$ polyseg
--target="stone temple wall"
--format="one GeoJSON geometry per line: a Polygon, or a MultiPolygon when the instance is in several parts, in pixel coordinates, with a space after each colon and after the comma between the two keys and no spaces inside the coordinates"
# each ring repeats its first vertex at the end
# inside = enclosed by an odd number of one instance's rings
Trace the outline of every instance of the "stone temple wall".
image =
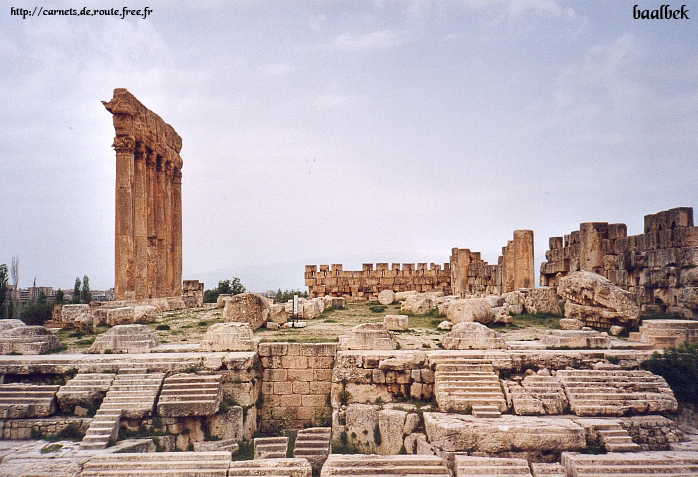
{"type": "Polygon", "coordinates": [[[263,398],[260,412],[262,432],[281,427],[303,428],[309,426],[328,425],[331,419],[331,406],[328,398],[331,390],[332,382],[332,370],[338,343],[260,343],[258,351],[261,364],[263,381],[261,390],[263,398]]]}
{"type": "Polygon", "coordinates": [[[611,224],[604,222],[581,223],[580,229],[562,237],[550,237],[549,249],[546,253],[546,262],[542,263],[540,271],[540,286],[557,286],[561,277],[578,270],[590,271],[602,275],[617,285],[632,292],[642,306],[643,311],[667,312],[694,319],[698,316],[698,227],[693,226],[693,210],[689,207],[681,207],[644,216],[644,233],[628,237],[626,224],[611,224]]]}
{"type": "Polygon", "coordinates": [[[319,271],[317,265],[305,265],[305,283],[309,289],[310,297],[333,296],[340,296],[353,301],[376,300],[379,292],[386,289],[398,292],[415,290],[419,292],[434,291],[441,291],[447,294],[451,293],[451,275],[448,262],[442,267],[433,263],[428,267],[426,263],[406,264],[393,263],[390,267],[388,263],[377,263],[374,271],[374,264],[363,264],[362,271],[344,271],[341,264],[333,264],[331,268],[327,265],[320,265],[319,271]]]}
{"type": "Polygon", "coordinates": [[[172,127],[147,108],[125,89],[116,88],[112,100],[103,103],[112,116],[116,135],[113,144],[116,154],[115,288],[114,300],[137,300],[181,296],[182,272],[182,223],[181,170],[183,162],[179,154],[182,144],[181,138],[172,127]]]}
{"type": "Polygon", "coordinates": [[[514,236],[502,250],[503,254],[496,265],[491,265],[481,259],[479,252],[472,252],[468,249],[453,248],[449,263],[442,266],[433,263],[404,264],[377,263],[374,270],[373,264],[363,264],[362,271],[345,271],[341,264],[319,265],[306,265],[304,278],[311,297],[330,296],[340,296],[352,301],[376,300],[381,290],[429,292],[442,292],[446,295],[499,294],[534,286],[534,263],[533,232],[529,230],[516,230],[514,236]]]}

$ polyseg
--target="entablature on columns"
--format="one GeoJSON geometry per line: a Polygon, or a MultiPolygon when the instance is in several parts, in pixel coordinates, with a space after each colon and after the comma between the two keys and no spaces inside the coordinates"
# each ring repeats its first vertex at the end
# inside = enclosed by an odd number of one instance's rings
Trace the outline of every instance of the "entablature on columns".
{"type": "Polygon", "coordinates": [[[114,146],[117,152],[130,146],[131,150],[139,143],[171,163],[178,169],[182,169],[183,161],[179,154],[182,146],[182,140],[173,127],[163,121],[159,116],[148,109],[130,93],[125,88],[116,88],[114,92],[114,97],[108,102],[103,101],[105,108],[112,113],[116,137],[114,141],[114,146]]]}

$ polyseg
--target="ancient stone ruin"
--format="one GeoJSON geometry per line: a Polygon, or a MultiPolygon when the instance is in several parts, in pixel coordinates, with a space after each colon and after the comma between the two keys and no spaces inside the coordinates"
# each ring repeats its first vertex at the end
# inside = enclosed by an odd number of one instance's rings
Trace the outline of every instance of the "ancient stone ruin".
{"type": "Polygon", "coordinates": [[[644,216],[644,233],[628,237],[626,224],[611,224],[604,222],[580,223],[580,229],[562,237],[550,237],[550,248],[546,253],[547,261],[542,264],[540,270],[540,286],[559,286],[563,277],[580,270],[591,272],[605,277],[612,283],[630,292],[644,312],[668,312],[690,320],[698,317],[698,227],[693,226],[693,209],[689,207],[681,207],[644,216]]]}
{"type": "Polygon", "coordinates": [[[379,294],[385,290],[396,292],[414,291],[421,292],[442,292],[447,295],[480,294],[500,294],[524,288],[534,287],[534,264],[533,231],[527,230],[515,230],[513,239],[504,247],[496,265],[491,265],[480,259],[480,252],[472,252],[468,249],[453,248],[449,263],[442,266],[433,263],[429,266],[425,263],[412,264],[386,263],[377,263],[374,270],[373,264],[364,264],[361,271],[344,271],[342,264],[324,265],[310,265],[305,266],[305,283],[312,297],[333,296],[340,296],[352,301],[377,300],[379,294]]]}
{"type": "Polygon", "coordinates": [[[102,103],[112,115],[116,135],[113,144],[116,156],[115,300],[139,300],[182,296],[182,219],[181,172],[183,161],[179,154],[182,146],[181,138],[172,127],[147,108],[125,89],[116,88],[112,100],[102,103]]]}

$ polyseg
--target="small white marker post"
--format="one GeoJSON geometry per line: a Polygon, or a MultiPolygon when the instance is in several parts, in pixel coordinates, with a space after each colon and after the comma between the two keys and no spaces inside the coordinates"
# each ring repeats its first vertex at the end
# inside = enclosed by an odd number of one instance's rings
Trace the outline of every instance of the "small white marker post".
{"type": "Polygon", "coordinates": [[[298,295],[294,295],[293,298],[293,306],[292,323],[291,327],[293,328],[296,322],[298,317],[299,297],[298,295]]]}

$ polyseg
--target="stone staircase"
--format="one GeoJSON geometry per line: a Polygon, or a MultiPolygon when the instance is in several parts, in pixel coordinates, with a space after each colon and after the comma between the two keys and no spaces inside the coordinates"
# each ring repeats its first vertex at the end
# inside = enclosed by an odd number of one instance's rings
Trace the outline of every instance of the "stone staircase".
{"type": "Polygon", "coordinates": [[[159,452],[157,453],[123,453],[101,454],[90,459],[84,465],[81,477],[227,477],[231,456],[230,452],[159,452]]]}
{"type": "Polygon", "coordinates": [[[476,405],[494,405],[502,412],[506,412],[507,406],[498,378],[489,360],[474,358],[453,357],[441,360],[436,364],[435,373],[435,396],[440,410],[444,412],[453,411],[466,411],[476,405]]]}
{"type": "Polygon", "coordinates": [[[570,477],[644,477],[650,475],[664,477],[695,477],[698,473],[698,452],[649,451],[634,453],[612,453],[597,455],[591,455],[566,452],[562,454],[561,463],[570,477]]]}
{"type": "Polygon", "coordinates": [[[531,477],[531,472],[528,464],[527,459],[513,458],[476,457],[464,455],[457,455],[454,457],[455,467],[455,477],[463,477],[476,475],[482,477],[521,476],[526,476],[531,477]]]}
{"type": "Polygon", "coordinates": [[[648,371],[590,370],[559,370],[555,377],[561,382],[569,401],[571,411],[579,416],[621,416],[630,411],[638,413],[656,413],[677,410],[677,402],[671,390],[662,377],[655,375],[648,371]]]}
{"type": "Polygon", "coordinates": [[[698,343],[698,321],[694,320],[644,320],[639,328],[639,332],[632,332],[629,337],[629,341],[644,343],[650,344],[654,349],[662,349],[670,346],[675,347],[684,342],[692,344],[698,343]]]}
{"type": "Polygon", "coordinates": [[[641,451],[641,446],[632,442],[631,437],[625,429],[619,424],[615,422],[609,422],[604,424],[598,424],[594,426],[597,432],[600,442],[608,452],[637,452],[641,451]]]}
{"type": "Polygon", "coordinates": [[[288,437],[263,437],[254,439],[254,459],[275,459],[286,458],[288,449],[288,437]]]}
{"type": "Polygon", "coordinates": [[[48,417],[56,412],[56,394],[61,386],[55,385],[43,385],[19,383],[12,384],[0,384],[0,418],[5,419],[36,418],[48,417]]]}
{"type": "Polygon", "coordinates": [[[311,477],[312,473],[311,466],[306,459],[292,458],[281,458],[279,459],[266,459],[231,462],[228,472],[228,477],[251,477],[255,476],[266,477],[311,477]]]}
{"type": "Polygon", "coordinates": [[[296,437],[293,453],[293,458],[304,458],[309,461],[314,471],[319,472],[330,453],[331,437],[331,428],[327,427],[316,427],[299,430],[296,437]]]}
{"type": "Polygon", "coordinates": [[[141,368],[122,368],[116,376],[100,407],[92,421],[81,444],[81,450],[95,450],[104,449],[109,443],[110,439],[116,439],[121,418],[134,419],[141,419],[152,415],[156,399],[163,381],[164,373],[147,373],[141,368]]]}
{"type": "Polygon", "coordinates": [[[559,381],[554,376],[536,375],[531,375],[525,377],[522,383],[524,390],[535,399],[541,402],[546,414],[552,415],[555,414],[563,414],[568,404],[568,399],[559,381]]]}
{"type": "Polygon", "coordinates": [[[170,376],[165,379],[160,394],[157,406],[158,415],[164,417],[201,416],[209,416],[218,412],[222,397],[222,389],[221,385],[222,375],[214,375],[183,373],[170,376]]]}
{"type": "Polygon", "coordinates": [[[388,477],[403,476],[426,477],[450,477],[450,473],[442,458],[432,455],[390,455],[386,456],[374,455],[349,455],[331,454],[323,465],[320,477],[388,477]]]}
{"type": "Polygon", "coordinates": [[[59,406],[63,412],[72,412],[75,404],[80,403],[93,402],[105,396],[109,389],[115,377],[115,373],[78,373],[63,386],[61,386],[56,395],[59,406]]]}

